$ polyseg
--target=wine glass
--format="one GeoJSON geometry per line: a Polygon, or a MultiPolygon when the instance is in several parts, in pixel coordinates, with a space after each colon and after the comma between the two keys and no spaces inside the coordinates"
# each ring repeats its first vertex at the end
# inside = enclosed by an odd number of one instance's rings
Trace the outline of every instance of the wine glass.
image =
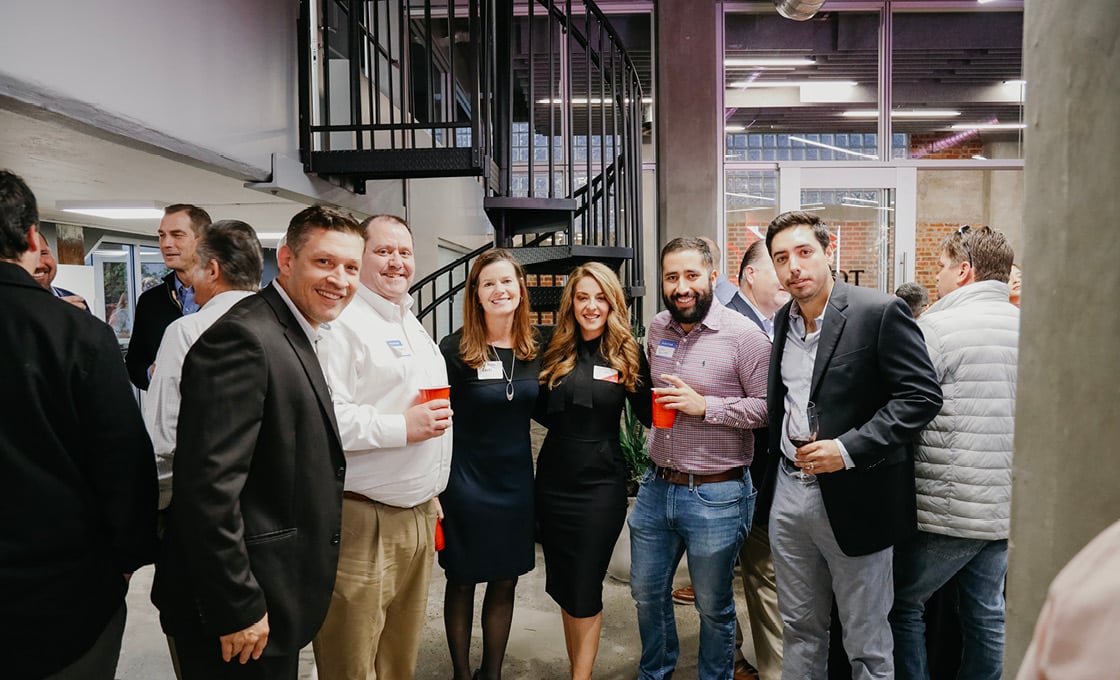
{"type": "MultiPolygon", "coordinates": [[[[809,401],[803,414],[794,410],[787,414],[786,427],[786,435],[796,449],[815,441],[818,435],[819,423],[817,408],[813,402],[809,401]]],[[[808,483],[816,479],[815,475],[800,468],[791,475],[803,483],[808,483]]]]}

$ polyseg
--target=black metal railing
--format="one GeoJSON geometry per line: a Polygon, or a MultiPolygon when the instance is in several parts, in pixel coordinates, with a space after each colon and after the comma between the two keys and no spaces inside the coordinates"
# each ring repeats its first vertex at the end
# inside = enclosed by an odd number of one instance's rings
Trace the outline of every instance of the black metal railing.
{"type": "Polygon", "coordinates": [[[493,0],[435,3],[428,0],[371,1],[366,0],[301,0],[300,32],[301,158],[307,171],[359,180],[383,178],[492,175],[493,137],[492,129],[495,74],[495,17],[493,0]]]}

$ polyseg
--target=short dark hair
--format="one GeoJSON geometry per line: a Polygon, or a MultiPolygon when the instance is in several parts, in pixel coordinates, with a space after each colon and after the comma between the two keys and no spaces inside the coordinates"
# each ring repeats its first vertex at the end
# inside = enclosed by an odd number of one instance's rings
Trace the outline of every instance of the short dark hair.
{"type": "Polygon", "coordinates": [[[811,228],[817,241],[821,244],[823,251],[827,251],[831,244],[830,234],[828,229],[822,222],[819,216],[813,213],[804,211],[788,211],[777,216],[768,226],[766,237],[766,249],[772,254],[772,241],[777,234],[787,229],[799,226],[807,226],[811,228]]]}
{"type": "Polygon", "coordinates": [[[766,242],[762,239],[758,239],[749,246],[742,258],[738,273],[738,278],[741,284],[746,266],[756,264],[762,257],[769,258],[766,242]]]}
{"type": "Polygon", "coordinates": [[[1004,283],[1008,282],[1012,265],[1014,261],[1014,252],[1003,233],[986,226],[977,228],[961,227],[944,238],[941,245],[943,251],[947,253],[952,262],[958,264],[970,260],[975,281],[996,280],[1004,283]]]}
{"type": "Polygon", "coordinates": [[[213,260],[217,262],[223,278],[232,289],[256,291],[263,273],[263,258],[261,244],[253,228],[246,223],[238,220],[224,220],[204,226],[196,251],[199,262],[204,265],[213,260]]]}
{"type": "Polygon", "coordinates": [[[200,237],[203,228],[212,223],[211,216],[203,209],[197,206],[190,204],[180,203],[167,206],[164,210],[165,216],[185,211],[188,215],[192,229],[196,237],[200,237]]]}
{"type": "Polygon", "coordinates": [[[393,222],[405,227],[411,237],[412,235],[412,231],[410,226],[405,219],[395,215],[389,214],[377,214],[369,217],[362,221],[360,226],[368,235],[368,227],[375,221],[381,220],[393,222]]]}
{"type": "Polygon", "coordinates": [[[703,239],[696,237],[677,237],[666,244],[662,249],[660,255],[660,260],[663,266],[665,256],[674,252],[689,250],[696,250],[701,254],[703,263],[707,268],[709,272],[715,268],[714,259],[711,249],[703,239]]]}
{"type": "Polygon", "coordinates": [[[32,191],[19,176],[7,170],[0,170],[0,260],[17,260],[28,251],[28,235],[32,226],[37,225],[39,219],[36,199],[32,191]]]}
{"type": "Polygon", "coordinates": [[[900,285],[895,292],[895,295],[905,301],[909,307],[913,317],[917,319],[922,312],[922,308],[929,303],[930,297],[927,289],[923,286],[915,282],[907,282],[900,285]]]}
{"type": "Polygon", "coordinates": [[[365,227],[349,214],[335,208],[317,205],[306,208],[295,215],[290,222],[286,232],[285,242],[294,254],[298,255],[314,230],[320,229],[350,233],[360,236],[364,243],[366,231],[365,227]]]}

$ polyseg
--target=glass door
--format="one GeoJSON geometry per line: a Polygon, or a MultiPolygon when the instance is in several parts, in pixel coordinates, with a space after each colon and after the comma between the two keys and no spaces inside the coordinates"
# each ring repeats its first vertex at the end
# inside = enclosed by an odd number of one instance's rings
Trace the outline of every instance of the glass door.
{"type": "Polygon", "coordinates": [[[914,168],[862,167],[834,167],[780,167],[780,211],[802,210],[817,213],[833,233],[834,267],[849,284],[874,288],[890,293],[901,283],[914,280],[916,192],[916,173],[914,168]]]}

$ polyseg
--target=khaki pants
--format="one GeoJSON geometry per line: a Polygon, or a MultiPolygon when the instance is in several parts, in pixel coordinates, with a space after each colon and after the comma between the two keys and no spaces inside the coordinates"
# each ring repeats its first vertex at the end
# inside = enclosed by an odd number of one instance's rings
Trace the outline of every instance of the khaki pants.
{"type": "MultiPolygon", "coordinates": [[[[780,680],[782,664],[782,633],[783,625],[778,608],[776,584],[767,531],[765,525],[754,524],[740,551],[741,574],[756,657],[754,663],[760,674],[760,680],[780,680]]],[[[742,629],[737,626],[736,657],[741,657],[742,629]]]]}
{"type": "Polygon", "coordinates": [[[395,680],[414,677],[422,630],[425,624],[428,589],[434,558],[435,502],[431,500],[413,508],[398,508],[375,502],[346,497],[343,501],[340,553],[336,582],[326,620],[313,642],[319,680],[395,680]]]}

